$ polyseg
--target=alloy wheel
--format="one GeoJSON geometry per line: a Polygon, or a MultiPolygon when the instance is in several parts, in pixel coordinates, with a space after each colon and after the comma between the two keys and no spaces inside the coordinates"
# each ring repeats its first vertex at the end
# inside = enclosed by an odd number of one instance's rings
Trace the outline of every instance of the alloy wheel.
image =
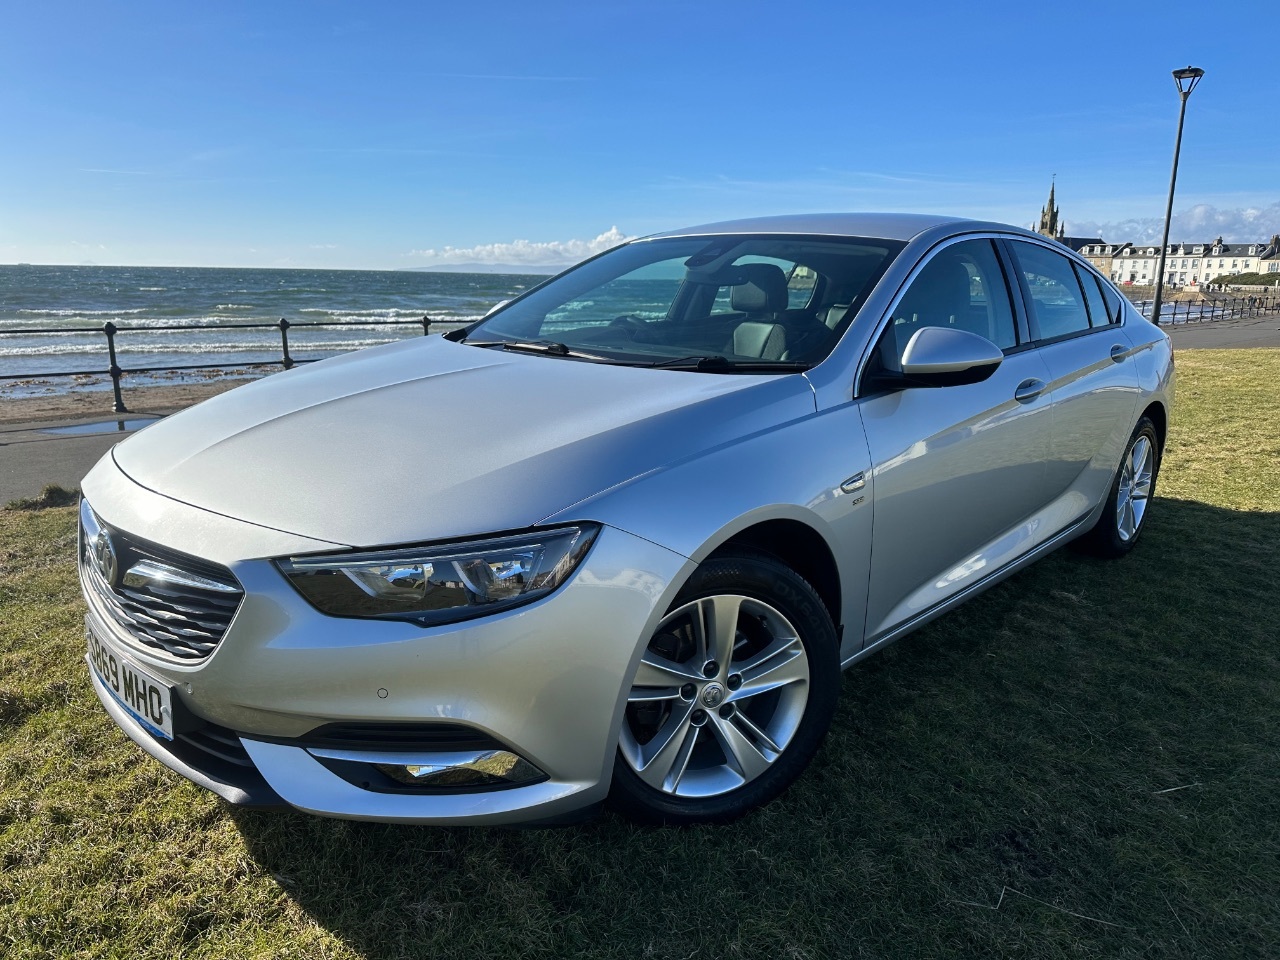
{"type": "Polygon", "coordinates": [[[752,597],[721,594],[694,600],[675,609],[663,619],[645,650],[629,694],[620,744],[621,756],[644,783],[665,794],[681,797],[710,797],[728,793],[763,775],[784,752],[799,728],[809,696],[809,657],[795,627],[777,608],[752,597]]]}
{"type": "Polygon", "coordinates": [[[1142,524],[1151,492],[1154,460],[1154,448],[1147,436],[1139,436],[1133,444],[1123,464],[1116,501],[1116,520],[1117,532],[1122,541],[1128,542],[1136,536],[1142,524]]]}

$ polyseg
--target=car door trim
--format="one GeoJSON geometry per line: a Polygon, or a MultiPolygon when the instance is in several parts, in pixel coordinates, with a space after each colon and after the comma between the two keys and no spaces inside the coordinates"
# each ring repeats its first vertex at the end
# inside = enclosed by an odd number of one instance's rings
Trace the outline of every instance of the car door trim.
{"type": "Polygon", "coordinates": [[[841,670],[845,669],[919,628],[1057,549],[1087,529],[1087,522],[1095,511],[1091,511],[1070,524],[1053,537],[985,577],[939,602],[922,612],[872,638],[867,638],[859,651],[842,661],[841,670]]]}

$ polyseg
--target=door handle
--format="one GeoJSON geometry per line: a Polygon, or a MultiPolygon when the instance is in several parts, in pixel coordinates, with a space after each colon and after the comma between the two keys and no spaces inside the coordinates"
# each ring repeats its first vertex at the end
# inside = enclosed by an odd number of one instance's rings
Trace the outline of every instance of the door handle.
{"type": "Polygon", "coordinates": [[[1126,359],[1129,354],[1129,348],[1122,345],[1116,344],[1111,347],[1110,352],[1110,357],[1114,362],[1119,363],[1126,359]]]}
{"type": "Polygon", "coordinates": [[[840,484],[840,489],[843,493],[850,494],[862,489],[865,485],[865,474],[861,472],[848,478],[840,484]]]}
{"type": "Polygon", "coordinates": [[[1020,383],[1016,389],[1014,395],[1014,399],[1021,403],[1028,403],[1036,399],[1042,392],[1046,386],[1044,382],[1035,378],[1029,378],[1020,383]]]}

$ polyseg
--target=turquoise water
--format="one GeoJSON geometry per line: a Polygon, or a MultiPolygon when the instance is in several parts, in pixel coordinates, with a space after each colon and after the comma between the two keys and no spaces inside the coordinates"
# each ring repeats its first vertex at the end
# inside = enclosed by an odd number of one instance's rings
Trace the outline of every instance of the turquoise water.
{"type": "MultiPolygon", "coordinates": [[[[0,391],[9,396],[103,388],[103,378],[49,378],[41,375],[56,371],[104,370],[108,363],[102,325],[109,321],[124,331],[115,338],[121,368],[210,363],[246,363],[280,361],[280,331],[268,329],[215,329],[220,323],[301,322],[335,322],[433,319],[433,332],[451,329],[483,316],[495,303],[512,297],[546,278],[542,276],[391,271],[360,271],[0,265],[0,374],[30,374],[30,381],[0,381],[0,391]],[[16,329],[48,330],[71,327],[72,333],[9,334],[16,329]],[[193,325],[196,329],[165,332],[154,328],[172,324],[193,325]]],[[[290,328],[290,353],[297,360],[315,359],[423,333],[420,325],[290,328]]],[[[202,378],[202,373],[156,373],[128,377],[130,385],[202,378]]]]}

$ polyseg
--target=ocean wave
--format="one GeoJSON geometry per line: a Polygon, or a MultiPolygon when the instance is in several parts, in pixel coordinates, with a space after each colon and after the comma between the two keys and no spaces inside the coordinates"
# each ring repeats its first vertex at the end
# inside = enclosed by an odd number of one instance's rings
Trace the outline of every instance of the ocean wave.
{"type": "Polygon", "coordinates": [[[70,308],[52,309],[21,308],[15,312],[24,315],[59,317],[82,316],[115,316],[139,314],[148,312],[148,308],[117,309],[103,310],[74,309],[70,308]]]}
{"type": "MultiPolygon", "coordinates": [[[[117,349],[121,359],[134,354],[184,354],[279,353],[279,346],[270,342],[236,342],[163,343],[133,344],[117,349]]],[[[105,356],[105,350],[101,344],[48,344],[36,346],[0,347],[0,358],[9,357],[62,356],[85,355],[105,356]]],[[[347,352],[371,346],[381,345],[405,338],[368,338],[314,341],[308,340],[290,341],[291,352],[304,353],[319,351],[347,352]]]]}
{"type": "Polygon", "coordinates": [[[164,292],[169,288],[163,287],[139,287],[137,291],[144,292],[164,292]]]}
{"type": "MultiPolygon", "coordinates": [[[[159,336],[182,335],[184,329],[193,331],[232,330],[237,328],[223,325],[231,323],[261,323],[263,332],[258,336],[268,336],[267,329],[277,324],[279,317],[264,315],[241,315],[236,316],[216,315],[177,317],[135,317],[117,327],[122,337],[118,343],[132,339],[130,334],[159,336]],[[176,330],[150,332],[156,327],[178,326],[176,330]]],[[[305,329],[308,324],[324,323],[327,330],[337,330],[347,321],[360,321],[359,330],[393,329],[411,331],[421,328],[417,325],[403,322],[404,318],[359,316],[340,314],[329,318],[313,318],[292,324],[294,329],[305,329]],[[387,321],[371,325],[367,325],[369,321],[387,321]]],[[[33,336],[101,336],[102,324],[94,322],[78,326],[65,320],[49,325],[60,330],[71,329],[69,334],[42,331],[40,322],[18,319],[0,319],[0,334],[6,333],[6,327],[34,330],[33,336]]],[[[433,317],[433,326],[447,329],[452,326],[461,326],[479,319],[481,314],[438,316],[433,317]]]]}
{"type": "Polygon", "coordinates": [[[405,308],[382,308],[360,309],[328,308],[307,307],[296,311],[303,314],[323,314],[333,316],[341,316],[379,318],[383,317],[396,318],[406,317],[419,318],[425,313],[430,313],[420,308],[409,309],[405,308]]]}
{"type": "Polygon", "coordinates": [[[217,304],[215,309],[222,310],[249,310],[256,309],[255,305],[235,304],[217,304]]]}

